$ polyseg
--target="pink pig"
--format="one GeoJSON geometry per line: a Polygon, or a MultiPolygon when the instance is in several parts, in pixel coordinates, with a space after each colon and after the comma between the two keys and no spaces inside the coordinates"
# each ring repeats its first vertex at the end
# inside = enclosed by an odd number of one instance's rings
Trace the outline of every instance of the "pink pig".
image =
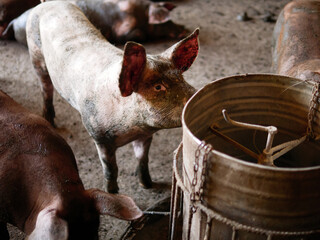
{"type": "Polygon", "coordinates": [[[176,7],[173,3],[165,2],[154,3],[148,0],[98,0],[94,1],[86,0],[74,0],[73,2],[82,10],[95,27],[99,29],[106,38],[111,42],[117,42],[136,41],[140,42],[148,40],[157,40],[163,38],[167,38],[180,39],[187,36],[188,32],[183,26],[173,23],[170,16],[170,12],[176,7]]]}
{"type": "Polygon", "coordinates": [[[28,47],[32,62],[41,81],[44,100],[44,117],[53,124],[55,115],[52,101],[53,95],[53,88],[73,106],[80,113],[83,123],[96,145],[109,192],[118,192],[118,186],[117,182],[118,170],[115,153],[117,148],[133,141],[135,154],[139,161],[137,171],[142,185],[148,188],[152,186],[152,182],[148,168],[148,155],[153,133],[160,129],[177,127],[181,126],[181,115],[184,105],[196,90],[184,80],[182,73],[190,67],[197,56],[199,48],[198,41],[198,28],[191,35],[177,43],[162,53],[155,55],[148,55],[142,45],[132,42],[127,43],[123,51],[110,44],[75,5],[67,2],[54,1],[41,4],[31,11],[27,24],[27,33],[28,47]]]}
{"type": "Polygon", "coordinates": [[[0,91],[0,207],[0,240],[8,240],[9,236],[6,224],[11,223],[27,234],[27,239],[32,240],[46,239],[55,240],[75,240],[84,239],[89,240],[98,239],[99,214],[107,214],[121,219],[130,220],[138,218],[143,214],[130,197],[122,195],[113,195],[97,189],[91,189],[85,190],[79,175],[74,155],[68,144],[56,133],[54,128],[44,119],[26,110],[7,95],[0,91]]]}
{"type": "Polygon", "coordinates": [[[279,15],[274,31],[273,38],[273,69],[276,73],[290,76],[300,78],[304,80],[313,80],[320,81],[320,1],[302,0],[300,1],[293,1],[287,4],[279,15]]]}
{"type": "MultiPolygon", "coordinates": [[[[188,32],[182,25],[176,24],[171,20],[170,11],[176,7],[173,3],[165,2],[154,3],[147,0],[123,0],[119,1],[109,0],[67,0],[77,5],[83,12],[95,27],[99,29],[103,35],[107,38],[109,42],[118,43],[124,43],[127,41],[136,41],[141,42],[149,40],[157,40],[165,38],[180,39],[187,36],[188,32]]],[[[27,46],[26,39],[26,33],[25,31],[27,18],[30,11],[26,11],[25,13],[11,21],[8,27],[3,33],[3,38],[13,38],[12,33],[17,41],[27,46]]]]}

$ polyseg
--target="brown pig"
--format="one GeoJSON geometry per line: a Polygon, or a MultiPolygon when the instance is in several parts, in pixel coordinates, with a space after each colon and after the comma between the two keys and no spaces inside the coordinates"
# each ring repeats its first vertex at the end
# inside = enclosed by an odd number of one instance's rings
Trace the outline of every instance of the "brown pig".
{"type": "Polygon", "coordinates": [[[135,154],[139,161],[137,171],[141,183],[146,187],[151,187],[152,183],[148,168],[148,155],[153,133],[160,129],[177,127],[181,126],[181,113],[184,105],[196,90],[184,80],[182,73],[190,67],[198,54],[198,30],[160,54],[156,55],[147,55],[144,47],[138,43],[130,42],[126,43],[123,51],[110,44],[88,20],[77,6],[67,2],[54,1],[43,3],[32,10],[27,22],[27,33],[28,47],[32,62],[41,81],[44,100],[44,117],[53,124],[55,115],[52,101],[53,93],[53,86],[75,109],[79,111],[84,125],[90,135],[94,139],[107,183],[108,192],[118,192],[117,180],[118,172],[115,153],[117,148],[133,141],[135,154]]]}
{"type": "MultiPolygon", "coordinates": [[[[189,32],[182,25],[176,24],[171,20],[170,11],[176,7],[173,3],[165,2],[153,3],[147,0],[90,0],[67,0],[77,5],[83,12],[95,27],[99,29],[103,35],[107,38],[109,42],[116,43],[124,43],[127,41],[137,41],[141,42],[149,40],[157,40],[165,38],[180,39],[186,36],[189,32]]],[[[27,46],[25,32],[26,22],[29,11],[26,11],[25,13],[11,21],[7,28],[3,33],[3,38],[12,38],[9,33],[13,32],[15,40],[27,46]]]]}
{"type": "Polygon", "coordinates": [[[272,52],[273,62],[273,71],[279,74],[300,78],[304,80],[316,80],[320,81],[320,1],[301,0],[299,1],[293,1],[287,4],[279,15],[273,34],[273,48],[272,52]]]}
{"type": "Polygon", "coordinates": [[[130,220],[138,218],[143,214],[131,198],[121,195],[114,195],[95,189],[85,190],[79,175],[74,155],[67,143],[57,134],[52,126],[44,119],[29,112],[7,95],[0,91],[0,220],[0,240],[9,239],[6,223],[11,223],[27,234],[29,240],[36,239],[45,239],[56,240],[73,239],[77,240],[82,239],[98,239],[99,214],[107,214],[121,219],[130,220]]]}
{"type": "Polygon", "coordinates": [[[6,28],[10,21],[19,16],[25,11],[35,6],[40,3],[40,0],[0,0],[0,35],[1,37],[2,33],[6,28]]]}
{"type": "Polygon", "coordinates": [[[147,0],[97,0],[93,1],[87,0],[72,0],[85,14],[95,27],[99,29],[106,38],[111,42],[117,42],[136,41],[141,42],[149,40],[157,40],[163,38],[167,38],[180,39],[186,36],[188,32],[183,26],[173,23],[170,16],[170,11],[176,7],[173,3],[165,2],[154,3],[147,0]]]}

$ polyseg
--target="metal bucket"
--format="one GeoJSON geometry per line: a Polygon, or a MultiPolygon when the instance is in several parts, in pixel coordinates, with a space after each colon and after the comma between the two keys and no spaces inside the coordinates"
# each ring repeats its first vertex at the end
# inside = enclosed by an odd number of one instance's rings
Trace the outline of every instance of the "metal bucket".
{"type": "MultiPolygon", "coordinates": [[[[273,162],[277,166],[267,166],[256,163],[254,159],[211,131],[210,127],[213,123],[220,133],[229,137],[252,151],[258,153],[262,151],[266,142],[267,133],[239,127],[226,122],[222,114],[222,109],[226,109],[232,119],[242,122],[263,125],[272,125],[278,127],[278,132],[274,137],[273,146],[303,137],[312,127],[313,137],[320,135],[319,116],[319,111],[311,112],[318,107],[318,90],[315,83],[282,76],[261,74],[257,75],[252,74],[228,77],[210,83],[197,92],[186,105],[183,112],[183,155],[182,170],[183,180],[177,182],[178,173],[175,165],[173,198],[177,197],[179,186],[183,191],[183,239],[310,239],[320,239],[320,146],[318,140],[310,138],[281,157],[273,162]]],[[[178,200],[172,199],[172,211],[177,211],[178,200]]],[[[173,218],[178,214],[174,213],[173,218]]]]}

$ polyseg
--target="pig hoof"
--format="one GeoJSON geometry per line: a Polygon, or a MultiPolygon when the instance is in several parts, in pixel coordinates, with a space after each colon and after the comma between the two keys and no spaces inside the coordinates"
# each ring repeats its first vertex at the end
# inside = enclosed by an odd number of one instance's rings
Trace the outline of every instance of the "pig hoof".
{"type": "Polygon", "coordinates": [[[114,193],[114,194],[119,192],[119,188],[116,182],[105,180],[104,183],[104,190],[108,192],[109,193],[114,193]]]}
{"type": "Polygon", "coordinates": [[[142,187],[147,189],[152,188],[152,181],[149,182],[140,180],[140,184],[142,187]]]}
{"type": "Polygon", "coordinates": [[[139,177],[139,181],[142,186],[147,189],[150,188],[152,188],[152,180],[150,176],[149,172],[145,172],[137,171],[138,177],[139,177]]]}

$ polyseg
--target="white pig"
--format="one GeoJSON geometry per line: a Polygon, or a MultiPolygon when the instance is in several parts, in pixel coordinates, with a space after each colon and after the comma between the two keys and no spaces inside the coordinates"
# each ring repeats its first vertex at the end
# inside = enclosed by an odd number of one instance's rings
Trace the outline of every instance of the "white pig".
{"type": "Polygon", "coordinates": [[[196,90],[183,79],[182,73],[190,67],[198,54],[198,28],[191,35],[177,43],[159,55],[147,55],[144,47],[138,43],[127,42],[123,51],[110,44],[88,20],[77,6],[67,2],[55,1],[41,4],[32,10],[27,22],[27,38],[29,51],[33,65],[42,83],[42,89],[44,100],[44,109],[43,114],[48,121],[54,124],[53,87],[76,109],[80,112],[83,124],[94,141],[97,148],[109,192],[118,192],[117,176],[118,172],[115,153],[116,149],[132,141],[136,157],[140,160],[137,170],[141,184],[148,188],[152,186],[152,182],[148,168],[148,155],[153,133],[160,129],[177,127],[181,126],[181,113],[184,105],[196,90]]]}

